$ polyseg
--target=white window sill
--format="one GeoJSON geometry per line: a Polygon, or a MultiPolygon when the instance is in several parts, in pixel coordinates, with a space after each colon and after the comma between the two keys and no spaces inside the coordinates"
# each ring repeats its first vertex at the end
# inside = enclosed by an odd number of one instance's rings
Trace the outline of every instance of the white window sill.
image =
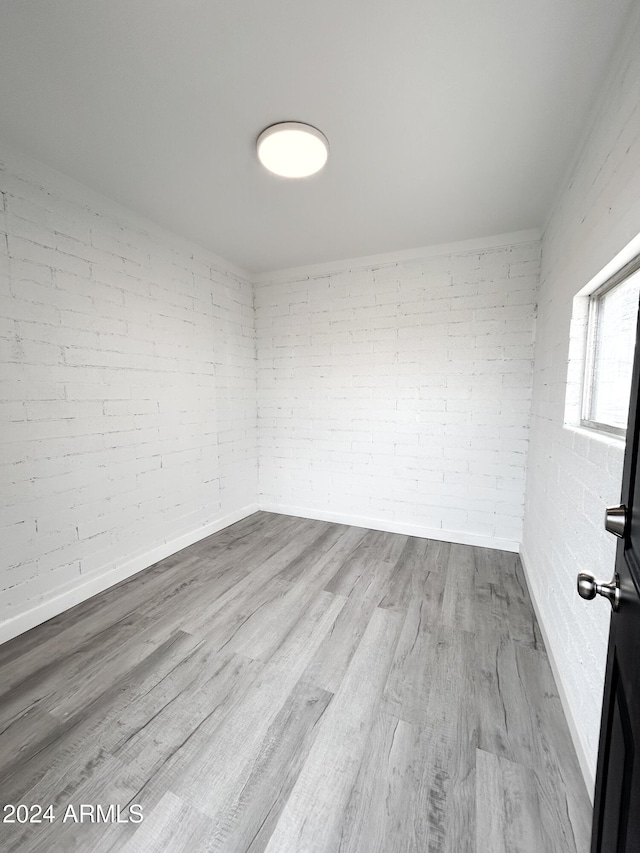
{"type": "Polygon", "coordinates": [[[612,447],[620,448],[624,449],[626,442],[626,437],[620,436],[600,430],[588,428],[581,425],[564,424],[563,428],[584,438],[595,440],[612,447]]]}

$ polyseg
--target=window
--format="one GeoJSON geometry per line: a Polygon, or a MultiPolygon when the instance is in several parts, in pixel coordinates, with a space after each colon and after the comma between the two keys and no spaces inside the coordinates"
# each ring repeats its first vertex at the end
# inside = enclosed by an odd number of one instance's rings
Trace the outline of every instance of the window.
{"type": "Polygon", "coordinates": [[[626,432],[635,344],[640,290],[640,255],[594,292],[589,299],[589,309],[581,423],[585,426],[624,436],[626,432]]]}

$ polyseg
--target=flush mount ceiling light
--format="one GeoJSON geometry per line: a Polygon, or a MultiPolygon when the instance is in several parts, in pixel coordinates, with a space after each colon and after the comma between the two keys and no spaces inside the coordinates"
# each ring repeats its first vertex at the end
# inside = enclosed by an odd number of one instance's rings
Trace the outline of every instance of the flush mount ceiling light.
{"type": "Polygon", "coordinates": [[[277,175],[289,178],[301,178],[316,174],[325,164],[328,157],[328,141],[320,131],[309,125],[297,122],[283,122],[268,127],[259,136],[257,142],[258,158],[265,168],[277,175]]]}

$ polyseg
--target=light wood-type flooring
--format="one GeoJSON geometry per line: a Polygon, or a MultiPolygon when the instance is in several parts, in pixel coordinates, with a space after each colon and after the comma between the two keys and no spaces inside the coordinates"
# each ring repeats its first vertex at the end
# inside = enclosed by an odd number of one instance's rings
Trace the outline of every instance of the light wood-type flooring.
{"type": "Polygon", "coordinates": [[[52,806],[53,822],[0,824],[0,851],[159,853],[214,851],[296,853],[587,853],[591,810],[517,555],[259,512],[139,574],[0,647],[0,805],[52,806]],[[120,806],[120,822],[89,822],[97,804],[120,806]],[[135,804],[143,809],[141,823],[127,822],[135,804]],[[80,824],[80,804],[92,808],[80,824]]]}

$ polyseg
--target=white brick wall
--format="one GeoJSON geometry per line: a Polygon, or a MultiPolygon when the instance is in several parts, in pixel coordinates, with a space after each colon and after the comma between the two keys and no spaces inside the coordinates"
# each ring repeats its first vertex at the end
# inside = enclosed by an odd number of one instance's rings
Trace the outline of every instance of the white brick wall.
{"type": "Polygon", "coordinates": [[[260,503],[266,507],[454,539],[516,548],[521,538],[530,402],[539,243],[531,243],[440,256],[330,274],[299,276],[298,280],[261,283],[256,287],[260,471],[260,503]]]}
{"type": "Polygon", "coordinates": [[[577,597],[575,586],[577,572],[587,570],[608,581],[614,566],[615,542],[603,529],[604,507],[619,502],[624,445],[620,442],[564,426],[567,367],[573,296],[640,231],[640,54],[637,49],[640,32],[637,14],[635,25],[628,28],[626,46],[618,53],[615,69],[603,91],[598,108],[593,111],[593,124],[572,173],[567,178],[543,238],[542,265],[523,552],[529,580],[546,634],[586,778],[591,787],[595,771],[610,609],[604,601],[585,602],[577,597]]]}
{"type": "Polygon", "coordinates": [[[13,634],[12,619],[29,628],[28,612],[68,592],[67,606],[81,585],[92,581],[96,590],[112,570],[145,566],[145,555],[158,556],[158,544],[186,544],[255,505],[257,484],[255,345],[252,285],[214,263],[206,254],[175,247],[177,240],[156,229],[129,225],[110,208],[106,213],[70,194],[43,186],[41,182],[0,162],[0,337],[2,434],[0,440],[0,516],[2,604],[0,610],[0,635],[13,634]]]}
{"type": "MultiPolygon", "coordinates": [[[[257,494],[256,376],[253,289],[246,280],[209,256],[132,217],[0,162],[0,590],[0,640],[40,620],[46,602],[52,614],[113,580],[118,571],[142,568],[163,542],[172,550],[254,504],[257,494]]],[[[432,534],[512,547],[521,536],[539,245],[531,244],[446,255],[261,284],[255,288],[259,350],[260,500],[263,505],[432,534]]],[[[637,22],[599,104],[587,142],[562,192],[544,236],[523,551],[529,579],[587,777],[594,768],[609,615],[604,603],[584,603],[574,594],[576,572],[584,568],[607,577],[613,565],[614,543],[602,530],[602,507],[618,500],[623,451],[619,443],[563,427],[572,297],[640,230],[640,60],[637,22]]]]}

